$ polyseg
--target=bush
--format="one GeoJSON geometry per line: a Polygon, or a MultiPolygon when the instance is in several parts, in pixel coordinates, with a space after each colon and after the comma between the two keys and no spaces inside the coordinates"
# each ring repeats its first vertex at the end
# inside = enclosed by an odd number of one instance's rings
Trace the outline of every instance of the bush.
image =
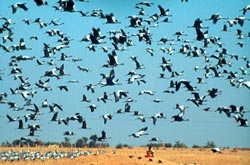
{"type": "Polygon", "coordinates": [[[163,147],[165,145],[162,143],[149,143],[146,145],[147,147],[151,146],[156,148],[163,147]]]}
{"type": "Polygon", "coordinates": [[[178,141],[176,141],[173,147],[176,148],[188,148],[186,144],[182,142],[181,143],[178,139],[178,141]]]}
{"type": "Polygon", "coordinates": [[[125,147],[125,148],[129,148],[130,146],[128,144],[124,144],[120,143],[116,145],[116,149],[121,149],[125,147]]]}
{"type": "Polygon", "coordinates": [[[208,141],[204,147],[205,148],[215,148],[216,146],[214,142],[212,141],[208,141]]]}
{"type": "Polygon", "coordinates": [[[192,148],[202,148],[202,146],[197,145],[193,145],[192,148]]]}
{"type": "Polygon", "coordinates": [[[118,149],[122,149],[123,148],[123,144],[119,143],[120,144],[117,144],[115,148],[118,149]]]}
{"type": "Polygon", "coordinates": [[[170,143],[166,143],[165,142],[164,147],[168,148],[172,148],[172,144],[170,143]]]}

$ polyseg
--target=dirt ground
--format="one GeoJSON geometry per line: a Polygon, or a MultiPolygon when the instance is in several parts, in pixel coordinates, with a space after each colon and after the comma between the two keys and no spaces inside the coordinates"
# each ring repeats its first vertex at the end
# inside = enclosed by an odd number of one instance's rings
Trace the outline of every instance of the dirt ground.
{"type": "Polygon", "coordinates": [[[222,150],[222,153],[214,153],[209,150],[211,149],[183,149],[161,148],[153,148],[155,152],[155,156],[152,158],[145,158],[146,148],[142,147],[130,148],[117,149],[113,148],[107,148],[89,149],[85,148],[81,149],[55,148],[48,147],[44,148],[42,147],[40,148],[1,148],[0,152],[5,151],[28,151],[32,152],[39,151],[40,153],[44,153],[50,151],[54,152],[52,151],[74,152],[82,151],[83,155],[77,157],[72,159],[68,158],[61,158],[57,160],[53,159],[37,160],[25,160],[27,161],[22,160],[10,162],[1,160],[0,164],[11,165],[17,164],[20,165],[29,165],[34,164],[41,165],[39,164],[48,165],[52,164],[54,165],[69,164],[80,165],[146,165],[162,164],[167,165],[250,165],[250,150],[234,149],[228,149],[222,150]],[[91,151],[91,154],[87,155],[87,151],[91,151]]]}

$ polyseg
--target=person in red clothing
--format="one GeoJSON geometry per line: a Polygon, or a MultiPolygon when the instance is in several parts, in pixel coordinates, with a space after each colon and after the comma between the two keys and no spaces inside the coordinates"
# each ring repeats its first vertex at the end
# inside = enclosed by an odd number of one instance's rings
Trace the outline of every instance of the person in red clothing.
{"type": "Polygon", "coordinates": [[[146,152],[146,157],[154,157],[154,151],[152,150],[152,146],[149,146],[147,151],[146,152]]]}

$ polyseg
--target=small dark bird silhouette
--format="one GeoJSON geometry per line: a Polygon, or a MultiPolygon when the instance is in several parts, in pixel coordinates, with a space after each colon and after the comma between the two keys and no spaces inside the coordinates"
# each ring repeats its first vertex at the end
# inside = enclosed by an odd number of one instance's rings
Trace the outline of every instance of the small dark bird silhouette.
{"type": "Polygon", "coordinates": [[[87,127],[87,123],[86,120],[83,120],[82,123],[82,127],[80,128],[85,129],[91,129],[87,127]]]}
{"type": "Polygon", "coordinates": [[[103,142],[108,138],[110,137],[107,137],[106,132],[104,130],[101,132],[101,136],[97,138],[97,141],[99,141],[103,142]]]}

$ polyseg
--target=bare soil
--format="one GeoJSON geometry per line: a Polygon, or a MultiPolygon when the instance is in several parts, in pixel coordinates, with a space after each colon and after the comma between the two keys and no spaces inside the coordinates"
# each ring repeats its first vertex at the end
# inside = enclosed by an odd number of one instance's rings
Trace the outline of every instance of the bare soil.
{"type": "Polygon", "coordinates": [[[61,158],[57,160],[52,159],[40,160],[34,160],[36,161],[28,160],[26,161],[22,160],[10,162],[11,161],[1,161],[0,164],[11,165],[17,164],[20,165],[29,165],[34,164],[41,165],[39,164],[47,165],[54,164],[52,165],[70,164],[79,165],[77,164],[86,165],[149,165],[161,164],[168,165],[250,165],[250,150],[244,149],[226,149],[222,150],[222,153],[214,153],[209,149],[187,149],[157,148],[153,148],[156,155],[152,158],[146,158],[145,155],[147,148],[142,147],[128,148],[117,149],[113,148],[98,148],[92,149],[84,148],[78,149],[74,148],[68,149],[70,148],[44,147],[38,148],[1,148],[0,151],[11,151],[9,150],[18,151],[40,151],[40,153],[44,153],[50,151],[55,151],[55,150],[67,152],[70,151],[81,151],[85,153],[87,151],[91,151],[91,155],[84,155],[77,157],[73,159],[67,158],[61,158]]]}

